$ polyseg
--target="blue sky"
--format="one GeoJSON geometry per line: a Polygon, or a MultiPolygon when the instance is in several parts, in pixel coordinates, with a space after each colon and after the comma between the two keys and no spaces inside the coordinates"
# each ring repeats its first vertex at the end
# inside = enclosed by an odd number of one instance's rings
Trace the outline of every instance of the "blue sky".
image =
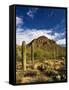
{"type": "Polygon", "coordinates": [[[23,42],[21,41],[26,41],[26,43],[28,43],[34,39],[39,37],[40,36],[45,36],[49,38],[50,39],[51,39],[55,40],[57,44],[62,45],[64,45],[65,47],[66,41],[66,35],[65,37],[66,33],[66,26],[65,22],[66,20],[65,16],[66,18],[65,13],[65,9],[53,8],[47,8],[31,7],[23,7],[17,6],[16,9],[16,36],[17,44],[21,44],[23,42]]]}

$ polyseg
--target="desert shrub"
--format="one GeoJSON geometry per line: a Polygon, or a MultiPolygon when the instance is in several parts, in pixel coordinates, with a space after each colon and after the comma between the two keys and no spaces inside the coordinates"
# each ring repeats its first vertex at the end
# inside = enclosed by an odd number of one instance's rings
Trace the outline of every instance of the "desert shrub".
{"type": "Polygon", "coordinates": [[[66,80],[66,71],[64,70],[59,70],[59,75],[61,75],[61,80],[66,80]]]}
{"type": "Polygon", "coordinates": [[[66,80],[66,74],[61,73],[61,75],[58,71],[58,74],[53,76],[53,78],[52,76],[53,80],[58,81],[62,81],[66,80]]]}
{"type": "Polygon", "coordinates": [[[61,80],[66,80],[66,74],[62,74],[61,76],[61,80]]]}
{"type": "Polygon", "coordinates": [[[56,74],[57,73],[53,72],[53,70],[46,70],[45,72],[44,70],[44,75],[52,77],[52,76],[56,76],[56,74]]]}
{"type": "Polygon", "coordinates": [[[37,53],[35,51],[34,55],[35,59],[37,57],[37,53]]]}
{"type": "Polygon", "coordinates": [[[46,69],[46,65],[44,64],[42,64],[36,68],[41,71],[47,70],[46,69]]]}
{"type": "Polygon", "coordinates": [[[30,71],[26,71],[24,74],[25,77],[29,76],[27,77],[33,77],[37,75],[37,71],[29,70],[30,71]]]}
{"type": "Polygon", "coordinates": [[[16,82],[19,83],[20,83],[22,79],[22,75],[23,76],[21,72],[16,72],[16,82]]]}
{"type": "Polygon", "coordinates": [[[61,75],[57,74],[59,75],[56,75],[52,77],[54,81],[61,81],[61,75]]]}

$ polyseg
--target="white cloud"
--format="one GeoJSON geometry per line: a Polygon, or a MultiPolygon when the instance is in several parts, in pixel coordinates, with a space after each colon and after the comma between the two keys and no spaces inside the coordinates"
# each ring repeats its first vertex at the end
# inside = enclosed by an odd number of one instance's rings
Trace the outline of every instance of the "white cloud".
{"type": "Polygon", "coordinates": [[[59,45],[66,45],[66,39],[65,38],[63,39],[58,40],[55,42],[59,45]]]}
{"type": "Polygon", "coordinates": [[[55,33],[52,35],[51,33],[54,31],[52,29],[48,30],[44,29],[46,30],[41,30],[33,29],[29,30],[31,29],[23,30],[21,31],[23,32],[17,32],[20,31],[22,29],[18,30],[17,29],[16,38],[17,41],[15,42],[20,45],[22,44],[22,41],[26,41],[27,44],[32,41],[32,40],[37,38],[41,36],[45,36],[50,39],[52,39],[56,41],[56,43],[60,45],[65,44],[66,41],[62,39],[59,39],[58,37],[62,37],[63,33],[55,33]],[[57,37],[58,39],[56,40],[57,37]]]}
{"type": "Polygon", "coordinates": [[[22,18],[16,16],[16,26],[19,27],[24,23],[22,18]]]}
{"type": "Polygon", "coordinates": [[[18,27],[16,30],[17,33],[19,33],[23,31],[24,29],[18,27]]]}
{"type": "Polygon", "coordinates": [[[22,31],[24,32],[17,32],[16,35],[17,44],[21,44],[23,42],[21,41],[26,41],[26,43],[28,43],[32,41],[34,39],[39,37],[40,36],[45,36],[49,38],[50,40],[52,38],[51,35],[48,35],[53,32],[50,30],[41,30],[33,29],[31,30],[29,29],[25,30],[22,31]]]}
{"type": "Polygon", "coordinates": [[[53,40],[58,40],[62,38],[65,34],[65,32],[61,33],[59,33],[55,32],[54,35],[52,35],[53,40]]]}

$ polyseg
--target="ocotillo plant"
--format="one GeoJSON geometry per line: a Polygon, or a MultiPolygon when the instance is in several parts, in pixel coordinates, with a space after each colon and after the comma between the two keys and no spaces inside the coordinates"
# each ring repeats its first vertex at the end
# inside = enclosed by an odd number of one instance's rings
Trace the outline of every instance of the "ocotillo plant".
{"type": "Polygon", "coordinates": [[[22,43],[22,61],[23,71],[26,71],[26,44],[24,40],[22,43]]]}
{"type": "Polygon", "coordinates": [[[34,65],[34,42],[32,42],[31,45],[31,60],[34,65]]]}

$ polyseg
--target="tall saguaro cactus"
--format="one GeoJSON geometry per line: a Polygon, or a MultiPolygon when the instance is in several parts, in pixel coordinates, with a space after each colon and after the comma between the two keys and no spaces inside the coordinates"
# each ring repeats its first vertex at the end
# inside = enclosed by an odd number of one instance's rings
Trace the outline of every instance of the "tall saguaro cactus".
{"type": "Polygon", "coordinates": [[[26,44],[24,40],[22,43],[22,59],[23,71],[26,71],[26,44]]]}
{"type": "Polygon", "coordinates": [[[56,59],[56,56],[55,51],[56,47],[54,45],[54,59],[56,59]]]}
{"type": "Polygon", "coordinates": [[[31,45],[31,60],[33,63],[34,65],[34,42],[32,42],[31,45]]]}
{"type": "Polygon", "coordinates": [[[58,48],[56,48],[56,57],[58,60],[58,48]]]}

